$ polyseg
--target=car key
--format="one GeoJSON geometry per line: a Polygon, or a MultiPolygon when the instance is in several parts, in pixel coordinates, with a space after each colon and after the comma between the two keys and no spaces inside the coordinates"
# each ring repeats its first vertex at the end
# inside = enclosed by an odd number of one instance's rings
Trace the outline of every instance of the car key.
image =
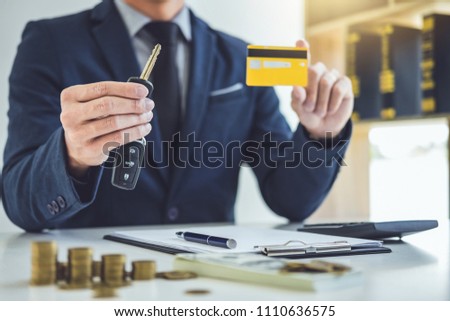
{"type": "MultiPolygon", "coordinates": [[[[127,190],[133,190],[135,187],[139,177],[145,154],[146,141],[144,137],[135,141],[126,144],[117,148],[115,152],[114,162],[111,182],[113,186],[127,190]]],[[[150,98],[154,88],[152,83],[148,80],[149,78],[161,49],[161,45],[157,44],[154,48],[140,76],[141,77],[132,77],[128,79],[128,82],[138,83],[143,85],[148,89],[148,93],[147,97],[150,98]]]]}

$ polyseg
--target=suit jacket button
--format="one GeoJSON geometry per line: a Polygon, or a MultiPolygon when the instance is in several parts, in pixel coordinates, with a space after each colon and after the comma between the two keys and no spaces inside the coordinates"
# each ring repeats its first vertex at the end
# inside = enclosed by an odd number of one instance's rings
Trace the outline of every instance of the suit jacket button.
{"type": "Polygon", "coordinates": [[[59,195],[56,199],[57,202],[60,208],[60,209],[64,209],[66,206],[66,202],[64,198],[65,197],[60,196],[59,195]]]}
{"type": "Polygon", "coordinates": [[[178,208],[174,207],[173,207],[169,209],[167,213],[167,216],[170,221],[174,221],[178,218],[179,214],[179,212],[178,208]]]}
{"type": "Polygon", "coordinates": [[[60,208],[57,202],[55,201],[53,201],[50,203],[53,208],[53,209],[56,215],[58,212],[59,214],[60,208]]]}
{"type": "Polygon", "coordinates": [[[47,204],[47,208],[49,212],[51,215],[55,215],[56,214],[52,205],[51,204],[47,204]]]}

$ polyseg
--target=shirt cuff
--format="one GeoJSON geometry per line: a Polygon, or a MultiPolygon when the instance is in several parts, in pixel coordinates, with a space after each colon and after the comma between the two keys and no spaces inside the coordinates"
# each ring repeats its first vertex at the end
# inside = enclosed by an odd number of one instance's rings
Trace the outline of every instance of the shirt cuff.
{"type": "Polygon", "coordinates": [[[349,142],[352,132],[352,124],[351,120],[349,120],[341,131],[337,136],[333,137],[327,137],[319,139],[314,138],[310,136],[309,132],[307,130],[304,126],[300,124],[301,128],[303,131],[304,136],[310,141],[315,142],[326,149],[332,149],[336,147],[337,146],[343,145],[349,142]]]}
{"type": "Polygon", "coordinates": [[[70,175],[69,176],[78,195],[81,202],[86,204],[92,200],[96,190],[101,169],[98,167],[91,167],[84,176],[80,178],[76,178],[70,175]]]}

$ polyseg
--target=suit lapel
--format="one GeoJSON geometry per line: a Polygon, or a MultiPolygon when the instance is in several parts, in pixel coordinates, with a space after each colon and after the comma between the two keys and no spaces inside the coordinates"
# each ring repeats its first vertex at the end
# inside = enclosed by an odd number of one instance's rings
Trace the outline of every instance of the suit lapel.
{"type": "MultiPolygon", "coordinates": [[[[181,138],[186,139],[188,134],[195,133],[198,140],[198,134],[200,131],[207,107],[213,73],[213,62],[216,37],[209,31],[208,27],[205,23],[194,16],[191,11],[192,39],[190,57],[189,86],[187,91],[186,104],[186,111],[185,116],[181,130],[181,138]]],[[[172,197],[177,189],[181,180],[182,175],[187,169],[179,168],[175,168],[173,172],[171,194],[172,197]]],[[[193,152],[194,148],[190,145],[189,153],[193,152]]]]}
{"type": "Polygon", "coordinates": [[[94,22],[93,31],[94,37],[98,43],[100,48],[113,76],[115,81],[126,81],[131,76],[140,75],[139,66],[131,43],[132,42],[120,15],[112,1],[108,0],[95,7],[92,14],[92,18],[94,22]]]}
{"type": "MultiPolygon", "coordinates": [[[[131,76],[138,76],[141,72],[132,45],[130,37],[119,13],[111,0],[106,0],[93,9],[92,20],[94,21],[93,32],[94,37],[98,43],[100,48],[113,76],[113,80],[120,81],[126,81],[131,76]]],[[[161,161],[161,136],[158,123],[157,108],[154,111],[154,118],[151,122],[152,126],[152,132],[146,137],[146,141],[153,142],[153,148],[149,152],[153,154],[152,158],[157,161],[161,161]]],[[[159,172],[165,183],[168,184],[169,178],[168,168],[160,168],[156,171],[159,172]]]]}
{"type": "Polygon", "coordinates": [[[186,135],[190,133],[199,131],[207,107],[210,89],[213,67],[213,60],[215,47],[215,37],[208,29],[206,24],[197,18],[191,12],[192,32],[191,60],[188,91],[186,105],[186,114],[182,128],[182,133],[186,135]]]}

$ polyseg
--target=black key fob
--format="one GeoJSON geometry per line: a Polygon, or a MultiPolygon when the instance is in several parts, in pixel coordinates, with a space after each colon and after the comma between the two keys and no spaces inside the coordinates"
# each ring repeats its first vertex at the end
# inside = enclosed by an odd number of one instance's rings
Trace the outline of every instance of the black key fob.
{"type": "Polygon", "coordinates": [[[116,149],[111,183],[116,187],[127,190],[133,190],[135,187],[139,177],[144,161],[145,149],[146,145],[146,141],[143,137],[142,139],[131,142],[116,149]]]}
{"type": "MultiPolygon", "coordinates": [[[[135,187],[139,177],[141,169],[144,164],[144,159],[146,143],[145,137],[126,144],[116,149],[115,152],[114,163],[111,182],[113,186],[127,190],[133,190],[135,187]]],[[[148,89],[148,93],[147,97],[150,98],[154,88],[151,82],[148,81],[151,72],[161,49],[161,47],[158,43],[153,50],[140,77],[132,77],[128,79],[128,82],[138,83],[143,85],[148,89]]]]}

